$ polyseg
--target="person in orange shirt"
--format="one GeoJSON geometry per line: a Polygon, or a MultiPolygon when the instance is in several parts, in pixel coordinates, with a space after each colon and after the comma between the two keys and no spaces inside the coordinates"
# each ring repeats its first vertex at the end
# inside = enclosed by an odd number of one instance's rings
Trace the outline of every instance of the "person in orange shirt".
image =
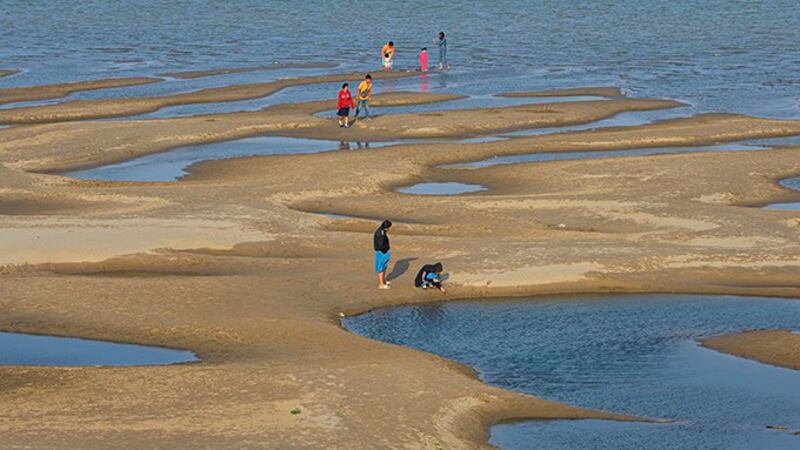
{"type": "Polygon", "coordinates": [[[372,78],[370,74],[366,74],[364,81],[359,84],[357,92],[357,100],[355,113],[354,117],[358,119],[360,111],[362,107],[365,113],[366,118],[369,118],[369,114],[368,103],[371,98],[372,94],[372,78]]]}
{"type": "Polygon", "coordinates": [[[393,61],[395,50],[393,41],[389,41],[386,45],[383,46],[381,53],[383,64],[383,70],[392,70],[393,61]]]}

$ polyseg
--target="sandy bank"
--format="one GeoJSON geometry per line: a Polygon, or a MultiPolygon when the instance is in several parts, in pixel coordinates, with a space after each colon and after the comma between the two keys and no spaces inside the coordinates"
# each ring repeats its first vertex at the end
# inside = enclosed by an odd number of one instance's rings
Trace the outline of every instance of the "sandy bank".
{"type": "Polygon", "coordinates": [[[544,91],[510,92],[497,94],[497,96],[511,98],[536,97],[551,97],[574,96],[593,96],[614,98],[623,96],[622,91],[616,87],[582,87],[578,88],[574,88],[556,89],[544,91]]]}
{"type": "MultiPolygon", "coordinates": [[[[47,123],[126,116],[153,112],[165,107],[202,103],[226,102],[264,97],[288,87],[304,85],[345,81],[354,82],[363,78],[365,74],[354,73],[289,79],[264,83],[246,84],[204,89],[198,91],[174,95],[131,97],[123,99],[105,99],[70,101],[53,105],[13,108],[0,110],[0,124],[24,124],[47,123]]],[[[372,74],[375,80],[407,77],[419,75],[413,72],[401,72],[383,72],[372,74]]]]}
{"type": "Polygon", "coordinates": [[[338,64],[328,63],[297,63],[293,64],[278,63],[274,64],[248,67],[240,67],[217,69],[191,71],[169,72],[159,75],[163,76],[181,79],[194,79],[215,76],[243,73],[275,70],[298,69],[315,69],[334,68],[338,64]]]}
{"type": "Polygon", "coordinates": [[[16,70],[4,70],[0,69],[0,78],[12,75],[19,72],[16,70]]]}
{"type": "MultiPolygon", "coordinates": [[[[543,293],[668,291],[800,296],[800,273],[797,214],[735,206],[784,194],[774,180],[800,172],[799,149],[671,155],[510,165],[472,170],[443,170],[436,166],[507,154],[694,144],[800,133],[800,123],[732,115],[710,115],[643,126],[524,138],[484,144],[417,144],[378,149],[205,162],[191,168],[192,175],[175,183],[90,183],[0,167],[0,236],[20,237],[36,258],[26,261],[24,251],[0,252],[0,329],[117,340],[192,349],[204,360],[199,364],[150,368],[0,368],[0,403],[5,411],[0,430],[7,445],[95,448],[111,446],[241,448],[486,448],[487,428],[496,421],[523,418],[621,417],[561,405],[487,386],[467,368],[435,356],[353,336],[338,325],[339,312],[355,313],[379,307],[442,300],[442,295],[413,288],[412,276],[422,263],[440,259],[452,274],[448,299],[488,298],[543,293]],[[376,291],[371,256],[372,221],[333,219],[302,211],[320,211],[364,217],[396,217],[402,221],[393,228],[394,284],[390,291],[376,291]],[[483,184],[490,189],[480,194],[438,198],[398,194],[394,188],[421,181],[457,181],[483,184]],[[194,242],[213,233],[211,242],[194,242]],[[192,238],[186,245],[172,239],[192,238]]],[[[316,119],[309,114],[320,104],[283,105],[249,122],[215,116],[193,123],[191,133],[176,121],[131,121],[55,124],[0,131],[3,161],[19,168],[65,167],[74,162],[130,157],[139,151],[173,147],[208,134],[214,139],[252,132],[265,117],[289,117],[312,130],[316,119]]],[[[467,127],[488,119],[485,111],[428,117],[440,127],[467,127]]],[[[587,102],[564,116],[589,120],[619,107],[612,102],[587,102]]],[[[533,121],[539,113],[519,109],[519,121],[533,121]]],[[[424,97],[400,94],[391,101],[418,101],[424,97]]]]}
{"type": "Polygon", "coordinates": [[[722,352],[772,365],[800,370],[800,335],[794,333],[790,330],[756,330],[707,338],[702,341],[703,346],[722,352]]]}
{"type": "Polygon", "coordinates": [[[71,83],[0,89],[0,104],[5,104],[18,102],[51,99],[63,97],[75,92],[142,85],[162,81],[158,78],[140,77],[133,77],[131,78],[125,78],[105,79],[71,83]]]}

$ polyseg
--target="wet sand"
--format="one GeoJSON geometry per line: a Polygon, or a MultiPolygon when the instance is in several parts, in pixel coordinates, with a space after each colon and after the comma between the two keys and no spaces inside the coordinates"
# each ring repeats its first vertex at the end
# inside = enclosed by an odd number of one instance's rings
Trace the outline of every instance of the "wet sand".
{"type": "Polygon", "coordinates": [[[800,370],[800,335],[794,333],[790,330],[755,330],[750,331],[707,338],[702,341],[703,346],[722,352],[772,365],[793,369],[800,370]]]}
{"type": "Polygon", "coordinates": [[[581,87],[579,88],[574,88],[556,89],[544,91],[522,92],[510,92],[497,94],[497,96],[510,98],[533,97],[550,97],[573,96],[592,96],[613,98],[623,96],[622,91],[616,87],[581,87]]]}
{"type": "MultiPolygon", "coordinates": [[[[25,87],[0,89],[0,104],[60,98],[76,92],[114,88],[135,86],[160,82],[161,80],[157,78],[143,77],[133,77],[131,78],[126,78],[104,79],[80,82],[25,87]]],[[[24,110],[29,110],[29,108],[20,108],[24,110]]]]}
{"type": "MultiPolygon", "coordinates": [[[[103,99],[71,101],[52,105],[12,108],[0,110],[0,124],[24,124],[47,123],[127,116],[153,112],[165,107],[203,103],[226,102],[264,97],[288,87],[313,84],[347,81],[353,82],[364,78],[364,74],[354,73],[287,79],[263,83],[246,84],[204,89],[197,91],[173,95],[132,97],[121,99],[103,99]]],[[[419,75],[416,72],[382,72],[373,74],[374,80],[399,78],[419,75]]]]}
{"type": "Polygon", "coordinates": [[[18,73],[18,71],[16,70],[4,70],[0,69],[0,78],[12,75],[18,73]]]}
{"type": "MultiPolygon", "coordinates": [[[[22,170],[61,170],[76,164],[98,164],[183,145],[193,139],[220,140],[251,132],[262,117],[233,114],[214,117],[140,121],[64,123],[3,130],[0,175],[0,240],[0,326],[1,330],[75,336],[188,349],[199,355],[201,363],[153,368],[0,368],[0,404],[6,412],[0,430],[7,445],[101,448],[117,445],[134,447],[339,448],[487,448],[487,428],[497,421],[530,418],[626,418],[570,407],[484,385],[471,370],[438,357],[354,336],[338,326],[339,313],[353,314],[384,306],[441,300],[584,292],[692,292],[800,296],[799,217],[796,213],[738,206],[770,201],[786,193],[775,181],[800,172],[800,148],[532,163],[467,170],[439,169],[440,165],[536,151],[604,150],[672,145],[703,145],[732,140],[800,134],[800,122],[717,114],[639,126],[471,144],[416,144],[365,150],[210,161],[191,166],[191,176],[172,183],[130,183],[74,180],[22,170]],[[398,275],[390,291],[375,290],[371,245],[375,221],[337,220],[308,211],[363,217],[395,217],[402,220],[391,230],[398,275]],[[412,183],[452,181],[484,185],[489,191],[452,197],[405,195],[393,190],[412,183]],[[441,260],[451,273],[448,296],[412,288],[415,269],[429,260],[441,260]]],[[[388,139],[428,133],[433,125],[445,136],[492,131],[478,128],[493,114],[504,114],[523,125],[597,119],[618,110],[670,106],[662,101],[614,100],[567,106],[550,115],[532,107],[486,111],[442,111],[439,116],[401,115],[361,123],[341,131],[332,120],[311,117],[322,104],[278,105],[271,112],[294,120],[300,134],[338,138],[351,131],[388,139]]],[[[433,101],[429,95],[393,94],[383,98],[388,102],[433,101]]],[[[509,119],[489,123],[504,130],[509,119]]]]}
{"type": "Polygon", "coordinates": [[[338,64],[314,63],[304,63],[286,64],[280,63],[276,64],[248,67],[241,67],[207,70],[172,72],[167,72],[160,75],[163,76],[181,79],[193,79],[232,74],[275,70],[298,69],[315,69],[334,68],[338,64]]]}

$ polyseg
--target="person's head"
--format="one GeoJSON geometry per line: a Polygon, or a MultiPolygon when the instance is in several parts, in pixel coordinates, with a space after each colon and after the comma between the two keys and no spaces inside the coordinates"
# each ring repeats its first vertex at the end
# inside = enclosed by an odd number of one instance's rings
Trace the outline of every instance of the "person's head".
{"type": "Polygon", "coordinates": [[[443,271],[443,267],[442,263],[438,262],[433,265],[433,272],[437,273],[438,274],[442,272],[443,271]]]}
{"type": "Polygon", "coordinates": [[[343,91],[344,90],[348,90],[349,86],[349,84],[348,83],[344,83],[342,86],[343,91]]]}
{"type": "Polygon", "coordinates": [[[368,73],[365,77],[366,80],[371,81],[372,79],[371,75],[369,74],[368,73]]]}
{"type": "Polygon", "coordinates": [[[393,41],[389,41],[388,44],[389,47],[394,47],[394,45],[393,41]]]}
{"type": "Polygon", "coordinates": [[[438,35],[440,40],[445,38],[445,33],[441,31],[440,31],[438,35]]]}
{"type": "Polygon", "coordinates": [[[384,230],[388,230],[392,225],[392,222],[389,220],[384,220],[380,226],[380,228],[384,230]]]}
{"type": "Polygon", "coordinates": [[[426,46],[425,48],[424,46],[421,50],[421,52],[426,52],[427,50],[426,46]]]}

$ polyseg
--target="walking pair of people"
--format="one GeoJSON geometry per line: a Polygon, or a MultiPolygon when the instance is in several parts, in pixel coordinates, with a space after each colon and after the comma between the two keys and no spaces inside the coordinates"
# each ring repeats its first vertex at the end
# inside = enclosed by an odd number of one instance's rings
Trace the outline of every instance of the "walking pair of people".
{"type": "Polygon", "coordinates": [[[366,74],[365,79],[359,84],[357,95],[357,103],[353,101],[352,95],[349,90],[349,83],[344,83],[338,94],[338,98],[336,106],[339,126],[348,129],[350,125],[349,121],[350,109],[355,108],[354,120],[358,118],[362,107],[366,118],[369,118],[369,112],[368,105],[372,95],[372,78],[370,74],[366,74]]]}
{"type": "MultiPolygon", "coordinates": [[[[378,275],[378,289],[390,289],[391,282],[386,279],[386,273],[391,257],[391,249],[388,231],[392,227],[392,222],[385,219],[374,233],[375,270],[378,275]]],[[[415,278],[415,286],[423,289],[430,288],[435,288],[445,293],[445,289],[442,285],[443,264],[439,263],[433,264],[426,264],[419,270],[415,278]]]]}

